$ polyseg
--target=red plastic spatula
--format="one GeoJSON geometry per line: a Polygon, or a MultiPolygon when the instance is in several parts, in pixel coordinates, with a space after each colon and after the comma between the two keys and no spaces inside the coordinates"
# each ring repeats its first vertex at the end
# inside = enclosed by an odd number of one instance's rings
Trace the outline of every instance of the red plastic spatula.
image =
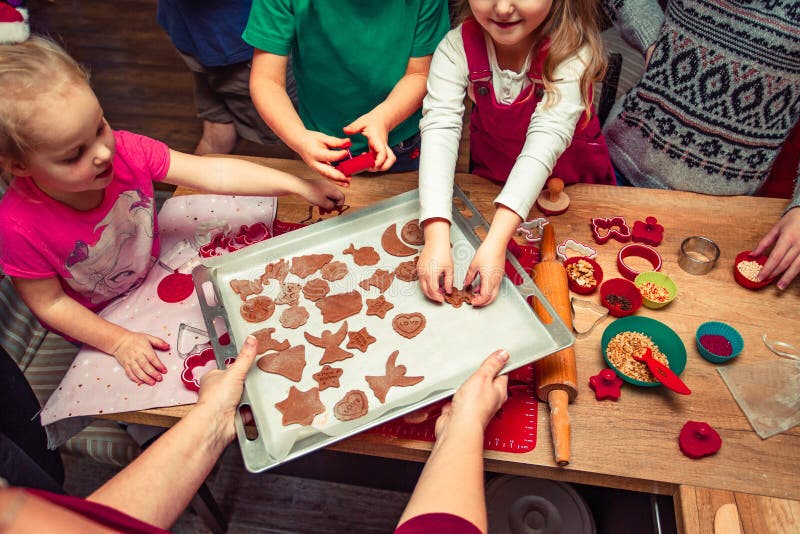
{"type": "Polygon", "coordinates": [[[668,367],[652,357],[652,352],[650,348],[646,348],[642,355],[633,355],[634,360],[646,363],[649,369],[659,382],[671,390],[681,394],[687,395],[692,392],[673,371],[668,367]]]}

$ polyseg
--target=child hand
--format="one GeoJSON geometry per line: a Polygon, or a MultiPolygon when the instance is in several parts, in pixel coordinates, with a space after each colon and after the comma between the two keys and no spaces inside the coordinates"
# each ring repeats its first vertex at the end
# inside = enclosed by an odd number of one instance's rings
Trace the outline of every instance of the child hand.
{"type": "Polygon", "coordinates": [[[115,347],[111,350],[111,354],[119,361],[129,379],[138,384],[145,383],[152,386],[163,379],[161,374],[168,372],[166,368],[152,349],[167,350],[171,347],[166,341],[146,333],[126,331],[119,340],[115,347]]]}
{"type": "Polygon", "coordinates": [[[484,306],[490,304],[497,296],[502,279],[505,273],[505,249],[494,245],[488,240],[483,242],[476,252],[466,274],[463,287],[467,287],[473,284],[478,275],[480,275],[480,284],[474,293],[471,304],[475,306],[484,306]]]}
{"type": "Polygon", "coordinates": [[[347,156],[346,150],[351,144],[349,139],[336,138],[316,131],[307,130],[297,152],[307,165],[324,177],[343,187],[348,187],[351,180],[329,163],[339,161],[347,156]]]}
{"type": "Polygon", "coordinates": [[[778,288],[782,290],[786,288],[800,272],[800,207],[795,207],[786,213],[761,240],[751,254],[758,256],[764,253],[772,245],[770,254],[759,275],[760,281],[783,273],[777,284],[778,288]]]}
{"type": "Polygon", "coordinates": [[[350,135],[360,133],[366,137],[370,148],[376,153],[375,162],[374,166],[369,170],[373,172],[380,172],[389,170],[396,161],[396,157],[388,144],[388,130],[385,123],[375,112],[370,112],[360,117],[343,129],[345,134],[350,135]]]}
{"type": "Polygon", "coordinates": [[[303,192],[302,196],[312,204],[316,205],[322,209],[330,211],[344,204],[345,195],[329,181],[324,179],[311,179],[305,181],[309,187],[308,190],[303,192]]]}
{"type": "Polygon", "coordinates": [[[442,413],[436,423],[435,430],[437,439],[446,426],[452,422],[460,426],[478,423],[484,430],[493,416],[507,400],[507,389],[508,379],[507,375],[497,376],[509,359],[509,355],[503,348],[492,353],[468,379],[460,387],[455,394],[451,403],[442,407],[442,413]]]}
{"type": "Polygon", "coordinates": [[[425,226],[425,245],[420,255],[417,265],[418,276],[421,290],[431,300],[442,303],[444,299],[443,293],[451,294],[453,284],[453,262],[450,250],[449,233],[449,223],[434,221],[425,226]],[[444,224],[439,233],[435,229],[428,226],[437,224],[444,224]],[[444,282],[440,289],[440,281],[443,276],[444,282]]]}
{"type": "Polygon", "coordinates": [[[256,339],[252,336],[247,336],[239,354],[235,361],[225,370],[214,369],[204,374],[201,380],[198,400],[194,410],[201,410],[208,411],[207,421],[218,422],[222,425],[220,439],[225,444],[231,443],[235,436],[234,416],[241,397],[245,378],[256,357],[256,339]]]}

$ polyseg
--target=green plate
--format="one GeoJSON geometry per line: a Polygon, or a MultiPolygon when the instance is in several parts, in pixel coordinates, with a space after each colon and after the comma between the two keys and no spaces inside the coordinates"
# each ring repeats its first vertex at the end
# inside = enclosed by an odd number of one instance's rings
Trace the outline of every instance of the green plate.
{"type": "Polygon", "coordinates": [[[687,360],[686,348],[678,335],[668,326],[656,320],[642,316],[628,316],[616,320],[608,325],[602,335],[601,344],[604,359],[607,365],[623,380],[634,385],[648,387],[660,386],[660,382],[645,382],[629,377],[617,369],[608,359],[606,349],[610,340],[619,333],[627,331],[638,332],[649,336],[668,360],[670,369],[679,376],[685,368],[687,360]]]}

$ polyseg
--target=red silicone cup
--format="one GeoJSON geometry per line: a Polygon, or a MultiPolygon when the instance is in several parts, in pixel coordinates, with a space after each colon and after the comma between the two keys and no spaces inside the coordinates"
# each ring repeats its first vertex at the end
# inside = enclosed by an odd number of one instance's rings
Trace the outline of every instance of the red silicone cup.
{"type": "Polygon", "coordinates": [[[567,277],[569,289],[575,293],[580,294],[589,294],[595,291],[602,281],[603,277],[603,271],[600,265],[591,258],[578,256],[567,258],[563,263],[565,270],[569,265],[577,263],[580,260],[584,260],[592,266],[593,270],[593,275],[595,279],[595,284],[591,286],[583,286],[579,284],[570,276],[568,271],[567,277]]]}
{"type": "Polygon", "coordinates": [[[763,266],[766,263],[768,256],[762,255],[755,257],[750,254],[750,250],[739,253],[736,257],[733,266],[733,272],[736,282],[743,287],[754,290],[756,289],[760,289],[772,283],[776,279],[773,277],[759,282],[755,282],[746,278],[744,275],[742,275],[738,268],[739,263],[746,261],[754,261],[763,266]]]}
{"type": "Polygon", "coordinates": [[[662,259],[658,252],[654,249],[648,246],[636,243],[632,243],[621,248],[618,254],[617,263],[619,272],[627,279],[633,281],[640,272],[636,271],[625,264],[624,259],[631,257],[640,257],[651,263],[652,267],[651,271],[659,271],[662,266],[662,259]]]}
{"type": "Polygon", "coordinates": [[[636,312],[642,306],[642,296],[635,284],[623,278],[612,278],[603,283],[600,288],[601,304],[609,309],[609,313],[615,317],[622,317],[630,315],[636,312]],[[622,309],[619,305],[611,303],[608,299],[610,295],[615,295],[626,298],[630,301],[630,309],[626,310],[622,309]]]}

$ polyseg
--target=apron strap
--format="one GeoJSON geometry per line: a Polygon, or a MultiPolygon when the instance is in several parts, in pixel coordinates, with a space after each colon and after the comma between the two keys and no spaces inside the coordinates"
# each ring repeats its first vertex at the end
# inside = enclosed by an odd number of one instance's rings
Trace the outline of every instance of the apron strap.
{"type": "Polygon", "coordinates": [[[463,42],[469,70],[469,74],[468,78],[471,83],[481,80],[489,80],[492,76],[486,44],[481,26],[477,22],[474,18],[470,17],[463,22],[461,30],[463,42]]]}

